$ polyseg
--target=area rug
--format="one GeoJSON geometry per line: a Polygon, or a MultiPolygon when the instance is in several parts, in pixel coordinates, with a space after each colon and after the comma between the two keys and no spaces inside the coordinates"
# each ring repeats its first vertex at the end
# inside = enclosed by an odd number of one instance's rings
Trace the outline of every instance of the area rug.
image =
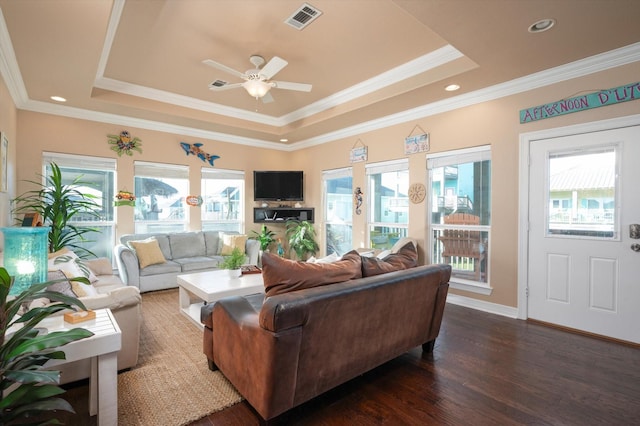
{"type": "Polygon", "coordinates": [[[177,425],[185,425],[241,401],[242,397],[219,371],[213,372],[208,369],[206,356],[202,352],[202,332],[179,311],[177,288],[158,292],[144,293],[142,297],[142,320],[139,361],[136,367],[118,376],[118,424],[130,426],[135,425],[177,425]]]}

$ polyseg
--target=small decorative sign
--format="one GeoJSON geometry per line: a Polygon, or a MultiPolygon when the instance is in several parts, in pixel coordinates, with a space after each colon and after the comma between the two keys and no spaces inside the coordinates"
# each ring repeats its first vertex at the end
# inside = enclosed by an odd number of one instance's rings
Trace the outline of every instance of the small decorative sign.
{"type": "Polygon", "coordinates": [[[526,109],[520,110],[520,123],[522,124],[567,114],[639,99],[640,99],[640,82],[630,84],[566,99],[526,109]]]}
{"type": "Polygon", "coordinates": [[[134,194],[130,192],[122,190],[121,190],[116,194],[114,202],[114,206],[121,206],[125,205],[134,207],[135,205],[135,200],[136,198],[134,194]]]}
{"type": "Polygon", "coordinates": [[[141,140],[137,137],[132,137],[128,131],[124,130],[118,135],[107,135],[109,144],[112,145],[110,149],[115,151],[119,155],[117,156],[122,156],[123,153],[129,156],[133,155],[132,151],[136,151],[142,154],[142,149],[139,147],[142,145],[141,140]]]}
{"type": "Polygon", "coordinates": [[[203,143],[197,143],[191,144],[184,142],[180,142],[180,145],[185,152],[187,156],[191,154],[196,156],[204,162],[208,162],[212,166],[214,166],[214,161],[220,158],[220,156],[207,153],[202,150],[203,143]]]}
{"type": "Polygon", "coordinates": [[[190,206],[201,206],[203,203],[203,197],[194,195],[190,195],[186,197],[186,204],[190,206]]]}
{"type": "Polygon", "coordinates": [[[405,138],[404,153],[408,155],[421,152],[428,152],[430,149],[430,145],[429,134],[424,131],[419,125],[415,125],[410,135],[405,138]],[[414,135],[416,130],[418,130],[422,133],[414,135]]]}
{"type": "Polygon", "coordinates": [[[367,146],[365,146],[361,139],[357,139],[355,143],[350,152],[350,162],[353,163],[367,161],[368,155],[368,151],[367,146]],[[357,146],[359,144],[362,146],[357,146]]]}

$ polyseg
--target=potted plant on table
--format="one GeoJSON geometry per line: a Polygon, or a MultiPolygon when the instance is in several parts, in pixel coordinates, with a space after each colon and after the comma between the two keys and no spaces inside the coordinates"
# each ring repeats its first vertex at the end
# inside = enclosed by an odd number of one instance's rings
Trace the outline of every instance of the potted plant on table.
{"type": "MultiPolygon", "coordinates": [[[[65,353],[58,348],[69,343],[92,336],[93,332],[80,328],[39,335],[37,327],[40,322],[51,315],[74,306],[85,309],[84,305],[77,299],[60,293],[45,290],[49,285],[65,280],[56,280],[33,285],[13,298],[8,295],[14,280],[4,268],[0,268],[0,396],[0,424],[13,424],[17,421],[21,424],[58,424],[55,420],[33,423],[33,417],[42,415],[55,410],[74,411],[70,404],[58,396],[65,391],[59,387],[60,371],[44,370],[43,366],[47,361],[65,359],[65,353]],[[20,315],[20,307],[37,298],[45,298],[59,303],[50,304],[40,307],[35,307],[20,315]],[[19,421],[26,418],[27,423],[19,421]]],[[[72,280],[90,284],[86,278],[75,278],[72,280]]]]}
{"type": "Polygon", "coordinates": [[[230,278],[237,278],[241,276],[241,267],[246,261],[246,257],[244,253],[236,246],[232,251],[230,255],[224,256],[224,260],[220,264],[220,269],[228,269],[230,278]]]}
{"type": "Polygon", "coordinates": [[[303,221],[291,220],[286,222],[286,234],[288,241],[290,251],[293,250],[299,260],[305,260],[309,254],[314,255],[319,250],[319,246],[315,240],[316,236],[313,226],[309,221],[303,221]]]}
{"type": "Polygon", "coordinates": [[[77,253],[80,257],[95,256],[91,251],[79,246],[79,242],[87,241],[84,235],[98,230],[88,227],[78,227],[72,224],[82,216],[92,219],[100,219],[100,206],[96,201],[96,196],[82,191],[82,186],[91,186],[86,182],[82,182],[81,177],[77,177],[69,184],[64,184],[62,173],[58,165],[50,162],[51,175],[45,177],[44,182],[26,181],[39,187],[17,197],[12,201],[16,203],[16,207],[13,211],[14,215],[30,213],[37,213],[42,219],[43,225],[50,227],[48,238],[49,252],[54,252],[66,247],[77,253]]]}

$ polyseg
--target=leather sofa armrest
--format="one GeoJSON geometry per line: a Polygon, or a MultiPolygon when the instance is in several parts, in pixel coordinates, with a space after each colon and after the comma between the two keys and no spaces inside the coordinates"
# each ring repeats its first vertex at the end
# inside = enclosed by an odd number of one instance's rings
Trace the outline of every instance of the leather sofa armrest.
{"type": "Polygon", "coordinates": [[[140,285],[140,272],[138,259],[134,251],[128,247],[122,244],[119,244],[114,247],[114,252],[119,273],[121,279],[125,285],[139,287],[140,285]]]}

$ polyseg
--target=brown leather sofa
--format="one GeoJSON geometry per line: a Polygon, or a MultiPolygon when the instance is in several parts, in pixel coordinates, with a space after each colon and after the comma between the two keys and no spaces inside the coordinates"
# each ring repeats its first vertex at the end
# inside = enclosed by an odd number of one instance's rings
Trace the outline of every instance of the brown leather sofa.
{"type": "Polygon", "coordinates": [[[225,298],[203,310],[201,319],[205,325],[203,348],[211,369],[219,369],[265,421],[269,420],[420,345],[427,351],[432,351],[441,325],[451,272],[450,265],[429,265],[279,294],[266,298],[263,294],[225,298]]]}

